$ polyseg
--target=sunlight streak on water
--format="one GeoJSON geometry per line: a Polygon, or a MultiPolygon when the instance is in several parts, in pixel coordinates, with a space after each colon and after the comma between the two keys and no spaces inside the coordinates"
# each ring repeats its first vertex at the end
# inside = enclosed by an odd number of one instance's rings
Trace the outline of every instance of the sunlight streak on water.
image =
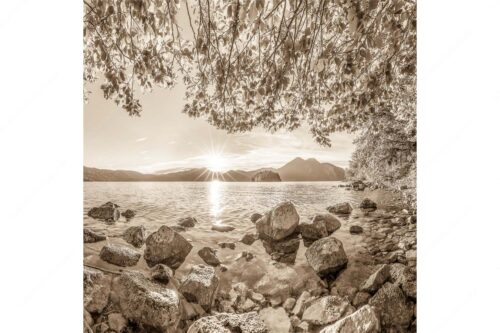
{"type": "Polygon", "coordinates": [[[214,224],[219,225],[221,224],[221,220],[219,219],[220,215],[223,210],[221,207],[221,188],[222,184],[218,180],[214,180],[210,182],[209,192],[210,214],[213,218],[215,222],[214,223],[214,224]]]}

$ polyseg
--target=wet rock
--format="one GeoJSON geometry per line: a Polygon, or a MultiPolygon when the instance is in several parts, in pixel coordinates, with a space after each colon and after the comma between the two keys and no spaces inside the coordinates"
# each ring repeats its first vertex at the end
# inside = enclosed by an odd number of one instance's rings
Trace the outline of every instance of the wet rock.
{"type": "Polygon", "coordinates": [[[333,206],[329,206],[327,209],[330,213],[342,215],[348,215],[352,212],[353,208],[350,203],[346,202],[342,203],[340,203],[333,206]]]}
{"type": "Polygon", "coordinates": [[[184,217],[186,218],[182,218],[176,223],[180,226],[188,228],[194,227],[198,222],[196,218],[190,217],[184,217]]]}
{"type": "Polygon", "coordinates": [[[377,204],[373,201],[367,198],[365,198],[360,204],[360,208],[365,211],[375,211],[377,208],[377,204]]]}
{"type": "Polygon", "coordinates": [[[347,265],[348,259],[346,255],[341,241],[331,236],[316,240],[306,251],[305,255],[309,264],[320,277],[325,277],[328,275],[333,274],[341,270],[347,265]]]}
{"type": "Polygon", "coordinates": [[[361,291],[356,294],[352,302],[353,306],[354,306],[357,308],[366,304],[367,304],[371,296],[369,293],[361,291]]]}
{"type": "Polygon", "coordinates": [[[312,297],[310,293],[311,292],[305,291],[304,290],[297,300],[293,309],[292,308],[292,313],[297,316],[302,316],[302,314],[307,303],[311,298],[312,297]]]}
{"type": "Polygon", "coordinates": [[[153,267],[151,271],[151,275],[152,279],[161,283],[166,284],[171,280],[174,275],[173,271],[167,266],[162,264],[158,264],[153,267]]]}
{"type": "Polygon", "coordinates": [[[145,236],[146,231],[145,230],[144,226],[134,226],[127,228],[124,232],[122,238],[128,243],[134,246],[135,247],[139,248],[144,244],[145,236]]]}
{"type": "Polygon", "coordinates": [[[287,298],[283,304],[283,307],[287,312],[291,312],[294,307],[296,302],[295,298],[291,297],[289,298],[287,298]]]}
{"type": "Polygon", "coordinates": [[[268,307],[263,309],[259,312],[259,316],[265,324],[269,332],[278,333],[289,333],[293,331],[293,329],[289,318],[284,308],[281,307],[277,308],[268,307]]]}
{"type": "Polygon", "coordinates": [[[158,230],[147,237],[146,242],[146,248],[144,252],[144,257],[149,267],[159,264],[164,264],[173,269],[178,268],[184,261],[186,257],[192,249],[192,245],[181,235],[167,226],[161,226],[158,230]]]}
{"type": "Polygon", "coordinates": [[[139,260],[141,256],[140,252],[128,246],[116,244],[109,244],[104,246],[101,250],[99,255],[102,260],[115,265],[123,267],[132,266],[136,265],[139,260]]]}
{"type": "Polygon", "coordinates": [[[241,314],[226,313],[222,313],[215,315],[201,318],[194,322],[188,329],[187,333],[236,333],[234,332],[243,333],[267,333],[269,332],[264,323],[257,312],[250,312],[241,314]]]}
{"type": "Polygon", "coordinates": [[[259,235],[275,240],[280,240],[294,233],[299,223],[299,216],[292,202],[283,202],[272,209],[256,222],[256,228],[259,235]]]}
{"type": "Polygon", "coordinates": [[[127,209],[126,211],[121,214],[121,215],[127,219],[131,219],[131,218],[135,217],[136,214],[135,211],[131,210],[132,209],[127,209]]]}
{"type": "Polygon", "coordinates": [[[312,302],[304,311],[302,318],[303,320],[315,325],[325,325],[336,321],[342,317],[351,313],[354,312],[354,308],[352,307],[347,299],[336,296],[324,296],[312,302]]]}
{"type": "Polygon", "coordinates": [[[329,235],[337,230],[341,227],[341,223],[339,219],[333,215],[328,213],[324,214],[318,214],[313,217],[313,223],[316,221],[324,221],[325,223],[328,235],[329,235]]]}
{"type": "Polygon", "coordinates": [[[372,307],[368,305],[366,305],[361,308],[352,314],[346,317],[341,319],[335,323],[331,325],[324,328],[319,333],[379,333],[381,330],[381,326],[378,318],[376,313],[372,307]]]}
{"type": "Polygon", "coordinates": [[[205,311],[210,311],[214,299],[214,295],[219,283],[219,280],[215,273],[214,267],[201,265],[192,266],[190,273],[185,277],[181,283],[179,290],[189,302],[196,303],[200,305],[205,311]]]}
{"type": "Polygon", "coordinates": [[[235,228],[231,226],[227,225],[219,224],[215,224],[213,225],[212,225],[211,229],[215,231],[222,232],[229,232],[234,230],[235,228]]]}
{"type": "Polygon", "coordinates": [[[253,233],[246,233],[241,240],[242,243],[248,245],[252,245],[257,239],[257,235],[253,233]]]}
{"type": "Polygon", "coordinates": [[[93,218],[95,219],[99,219],[109,221],[113,221],[113,222],[118,220],[120,216],[120,212],[118,209],[119,206],[111,202],[107,202],[99,207],[94,207],[88,211],[88,216],[93,218]]]}
{"type": "Polygon", "coordinates": [[[316,217],[309,221],[304,221],[300,222],[299,227],[299,231],[302,235],[303,239],[314,240],[320,239],[328,236],[328,233],[325,221],[321,219],[316,219],[316,217]]]}
{"type": "Polygon", "coordinates": [[[381,325],[384,330],[394,329],[399,330],[407,328],[411,322],[413,314],[413,308],[411,303],[407,302],[403,291],[395,284],[388,282],[386,282],[369,301],[369,305],[373,306],[380,319],[381,325]]]}
{"type": "Polygon", "coordinates": [[[127,272],[118,277],[113,284],[113,290],[115,291],[119,306],[124,317],[146,328],[146,332],[155,329],[165,333],[175,331],[181,318],[182,312],[180,298],[177,292],[162,285],[153,283],[140,273],[136,272],[127,272]]]}
{"type": "Polygon", "coordinates": [[[220,261],[217,257],[216,252],[215,250],[209,247],[204,247],[198,251],[198,255],[202,258],[205,263],[211,266],[216,266],[220,265],[220,261]]]}
{"type": "Polygon", "coordinates": [[[88,312],[93,313],[101,313],[108,303],[111,290],[111,277],[104,274],[102,271],[88,267],[84,267],[83,277],[84,287],[84,307],[88,312]]]}
{"type": "Polygon", "coordinates": [[[98,233],[93,231],[93,230],[86,228],[85,227],[83,231],[84,237],[84,243],[92,243],[102,241],[106,239],[106,236],[103,234],[98,233]]]}
{"type": "Polygon", "coordinates": [[[253,213],[250,218],[250,219],[252,223],[256,223],[261,217],[262,219],[262,214],[257,213],[253,213]]]}
{"type": "Polygon", "coordinates": [[[354,225],[350,227],[349,232],[352,234],[359,234],[363,233],[363,229],[362,227],[357,225],[354,225]]]}
{"type": "Polygon", "coordinates": [[[235,248],[235,243],[229,242],[222,242],[218,243],[219,247],[224,248],[228,248],[232,250],[236,249],[235,248]]]}
{"type": "Polygon", "coordinates": [[[122,314],[118,313],[112,313],[108,315],[108,324],[109,328],[115,332],[124,332],[127,326],[128,322],[123,316],[122,314]]]}
{"type": "Polygon", "coordinates": [[[296,258],[297,252],[300,246],[300,240],[296,234],[292,234],[286,238],[279,241],[277,241],[267,238],[261,238],[265,251],[270,255],[272,259],[282,263],[294,264],[296,258]]]}
{"type": "Polygon", "coordinates": [[[390,266],[385,264],[384,264],[367,279],[360,288],[361,291],[369,292],[370,293],[374,293],[391,277],[390,270],[390,266]]]}

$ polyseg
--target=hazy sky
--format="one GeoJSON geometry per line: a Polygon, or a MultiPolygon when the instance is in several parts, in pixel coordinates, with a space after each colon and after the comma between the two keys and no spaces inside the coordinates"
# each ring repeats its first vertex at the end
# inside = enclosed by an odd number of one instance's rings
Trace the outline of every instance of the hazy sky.
{"type": "Polygon", "coordinates": [[[308,158],[313,157],[322,162],[332,162],[340,166],[346,167],[354,147],[352,143],[353,136],[348,134],[337,134],[332,136],[332,147],[321,147],[313,141],[306,128],[302,128],[290,133],[285,132],[269,133],[259,129],[249,133],[237,134],[228,134],[209,125],[205,120],[190,118],[181,112],[184,103],[184,86],[178,86],[171,90],[158,89],[141,97],[143,108],[142,117],[130,117],[126,112],[121,110],[111,101],[105,100],[97,84],[91,86],[89,101],[84,107],[84,162],[86,166],[111,169],[124,169],[148,172],[171,168],[204,166],[211,161],[210,156],[214,154],[219,155],[219,162],[223,162],[223,169],[250,169],[262,167],[278,167],[296,157],[308,158]]]}

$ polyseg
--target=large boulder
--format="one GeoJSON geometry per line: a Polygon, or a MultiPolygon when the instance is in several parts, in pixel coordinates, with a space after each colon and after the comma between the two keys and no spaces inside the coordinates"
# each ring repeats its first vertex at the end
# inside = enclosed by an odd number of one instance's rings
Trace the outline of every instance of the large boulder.
{"type": "Polygon", "coordinates": [[[342,215],[348,215],[352,212],[353,208],[351,204],[347,202],[343,202],[345,203],[340,203],[333,206],[329,206],[327,209],[330,213],[342,215]]]}
{"type": "Polygon", "coordinates": [[[316,240],[306,251],[305,255],[309,264],[320,277],[324,277],[330,274],[334,274],[342,269],[347,265],[348,259],[346,255],[341,241],[331,236],[316,240]]]}
{"type": "Polygon", "coordinates": [[[280,240],[294,233],[299,223],[299,216],[292,202],[284,202],[277,205],[256,222],[256,229],[260,236],[269,238],[273,240],[280,240]]]}
{"type": "Polygon", "coordinates": [[[386,282],[369,301],[369,305],[373,306],[380,319],[382,328],[385,330],[395,329],[396,330],[404,330],[410,325],[414,311],[412,303],[407,301],[403,291],[395,284],[388,282],[386,282]]]}
{"type": "Polygon", "coordinates": [[[352,314],[346,317],[341,319],[332,325],[326,327],[321,330],[320,333],[379,333],[381,329],[380,323],[376,313],[372,307],[368,305],[365,305],[358,310],[352,314]]]}
{"type": "Polygon", "coordinates": [[[134,246],[135,247],[139,248],[144,244],[145,236],[146,231],[145,230],[144,226],[133,226],[126,229],[123,234],[122,237],[126,242],[134,246]]]}
{"type": "Polygon", "coordinates": [[[247,313],[238,314],[228,313],[222,313],[215,315],[201,318],[194,322],[188,329],[187,333],[236,333],[234,332],[243,333],[267,333],[269,332],[264,323],[259,316],[257,312],[249,312],[247,313]]]}
{"type": "Polygon", "coordinates": [[[86,228],[85,227],[83,231],[84,237],[84,243],[92,243],[102,241],[106,239],[106,236],[103,234],[98,233],[90,229],[86,228]]]}
{"type": "Polygon", "coordinates": [[[325,325],[336,321],[346,315],[348,315],[355,311],[348,299],[337,296],[325,296],[311,302],[303,312],[302,319],[303,320],[315,325],[325,325]]]}
{"type": "Polygon", "coordinates": [[[217,256],[215,250],[209,247],[204,247],[198,251],[198,255],[202,258],[205,263],[211,266],[216,266],[220,265],[220,261],[217,256]]]}
{"type": "Polygon", "coordinates": [[[177,268],[182,264],[192,248],[192,246],[185,238],[175,231],[167,226],[161,226],[158,230],[147,237],[146,242],[146,248],[144,252],[144,258],[149,267],[152,267],[158,264],[164,264],[173,269],[177,268]]]}
{"type": "Polygon", "coordinates": [[[123,267],[132,266],[136,265],[140,258],[141,253],[134,249],[128,246],[117,244],[109,244],[104,246],[101,250],[99,255],[101,259],[109,263],[119,266],[123,267]]]}
{"type": "Polygon", "coordinates": [[[190,272],[182,281],[179,290],[189,302],[196,303],[200,305],[207,313],[211,309],[214,299],[215,293],[219,284],[219,280],[215,273],[214,267],[203,265],[197,265],[192,267],[190,272]]]}
{"type": "Polygon", "coordinates": [[[111,202],[108,202],[98,207],[93,207],[93,208],[89,210],[88,215],[89,216],[95,219],[100,219],[108,221],[113,221],[113,222],[118,220],[120,216],[120,212],[118,209],[119,206],[111,202]]]}
{"type": "Polygon", "coordinates": [[[145,331],[156,330],[167,333],[175,331],[182,316],[182,311],[180,305],[180,298],[178,294],[175,290],[169,289],[163,285],[154,283],[138,272],[126,272],[119,277],[113,284],[113,286],[121,312],[125,318],[143,326],[145,331]]]}
{"type": "Polygon", "coordinates": [[[290,319],[287,314],[283,307],[274,308],[272,307],[268,307],[263,309],[259,312],[259,316],[265,324],[269,332],[276,333],[289,333],[293,331],[290,319]]]}
{"type": "Polygon", "coordinates": [[[111,290],[111,276],[105,275],[102,271],[88,267],[84,267],[83,279],[84,283],[84,307],[88,312],[93,313],[100,313],[106,307],[108,303],[111,290]]]}

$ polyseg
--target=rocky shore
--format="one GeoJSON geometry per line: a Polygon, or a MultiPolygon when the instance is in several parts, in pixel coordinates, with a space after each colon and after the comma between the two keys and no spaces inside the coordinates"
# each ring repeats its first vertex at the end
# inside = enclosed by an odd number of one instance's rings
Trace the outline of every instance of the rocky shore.
{"type": "MultiPolygon", "coordinates": [[[[198,220],[194,217],[183,218],[174,225],[164,225],[148,235],[144,226],[131,226],[121,235],[108,235],[84,228],[85,257],[84,262],[84,333],[119,332],[258,333],[268,332],[285,333],[300,332],[347,333],[416,332],[416,214],[408,207],[379,209],[376,202],[365,198],[355,207],[349,203],[342,203],[326,207],[308,220],[301,220],[293,202],[283,202],[265,212],[257,212],[248,217],[248,223],[255,226],[237,242],[229,239],[216,245],[192,244],[188,230],[197,228],[198,220]]],[[[122,212],[117,204],[109,202],[88,211],[89,216],[110,223],[126,213],[128,219],[134,219],[135,212],[129,209],[122,212]]]]}

